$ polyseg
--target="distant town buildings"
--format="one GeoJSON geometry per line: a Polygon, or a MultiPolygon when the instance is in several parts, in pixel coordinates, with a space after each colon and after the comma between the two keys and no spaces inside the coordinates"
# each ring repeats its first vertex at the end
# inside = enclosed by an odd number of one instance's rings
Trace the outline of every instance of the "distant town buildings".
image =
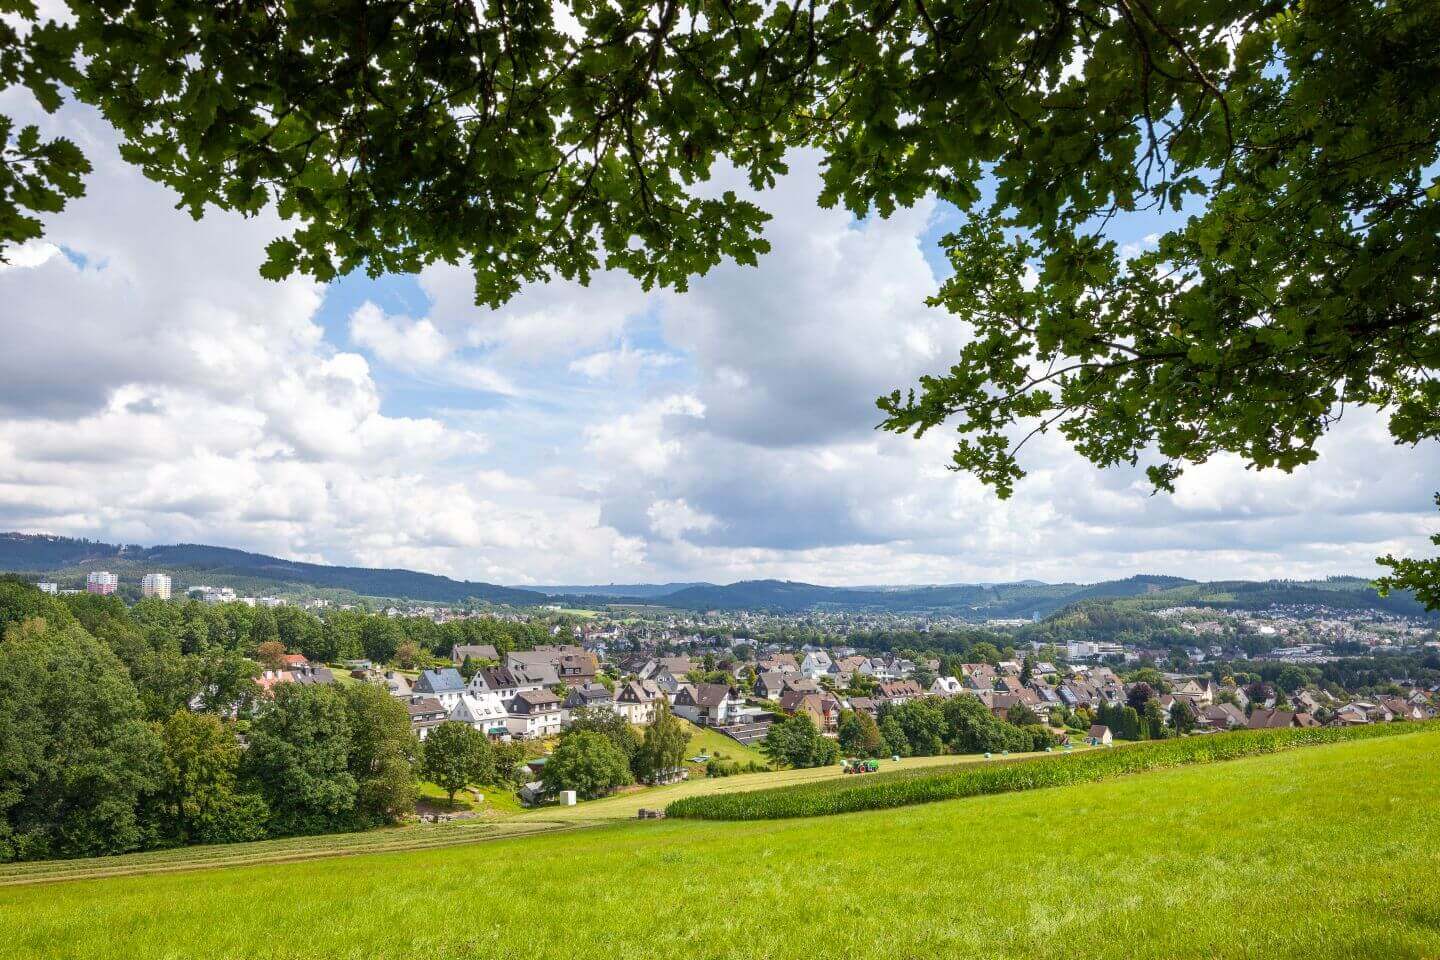
{"type": "Polygon", "coordinates": [[[118,576],[107,571],[92,571],[87,576],[87,592],[91,594],[104,595],[111,595],[115,593],[118,586],[118,576]]]}
{"type": "Polygon", "coordinates": [[[59,591],[59,587],[58,583],[52,582],[40,582],[35,585],[43,593],[51,595],[58,595],[59,591]]]}
{"type": "Polygon", "coordinates": [[[169,575],[161,573],[150,573],[143,577],[141,583],[142,596],[170,600],[172,592],[172,581],[169,575]]]}

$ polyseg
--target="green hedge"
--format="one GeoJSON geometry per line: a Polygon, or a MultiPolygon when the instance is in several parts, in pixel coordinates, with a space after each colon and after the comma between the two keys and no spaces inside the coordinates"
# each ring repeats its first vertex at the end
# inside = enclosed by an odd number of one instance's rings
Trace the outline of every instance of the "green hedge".
{"type": "Polygon", "coordinates": [[[1303,746],[1373,738],[1440,728],[1438,722],[1375,724],[1350,728],[1322,728],[1243,731],[1148,742],[1114,748],[1005,761],[969,763],[939,770],[932,768],[836,779],[756,791],[691,797],[671,802],[666,811],[670,817],[715,820],[760,820],[815,816],[890,808],[965,797],[1092,782],[1140,772],[1268,754],[1303,746]]]}

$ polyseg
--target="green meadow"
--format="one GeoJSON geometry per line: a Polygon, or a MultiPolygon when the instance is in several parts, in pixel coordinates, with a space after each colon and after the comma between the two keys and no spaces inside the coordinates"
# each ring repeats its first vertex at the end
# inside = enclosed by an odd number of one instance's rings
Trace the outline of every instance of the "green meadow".
{"type": "Polygon", "coordinates": [[[0,958],[456,958],[879,957],[1173,958],[1178,957],[1440,957],[1440,733],[1427,729],[1400,736],[1331,744],[1221,763],[1161,770],[1107,781],[820,818],[762,822],[633,822],[459,847],[148,876],[0,888],[0,958]]]}

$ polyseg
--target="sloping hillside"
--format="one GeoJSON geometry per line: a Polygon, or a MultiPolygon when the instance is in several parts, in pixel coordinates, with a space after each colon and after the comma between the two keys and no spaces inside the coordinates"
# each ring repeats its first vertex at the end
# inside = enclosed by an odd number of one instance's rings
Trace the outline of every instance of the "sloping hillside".
{"type": "Polygon", "coordinates": [[[1440,917],[1434,879],[1440,866],[1439,734],[1414,733],[1090,784],[833,817],[757,823],[641,822],[447,849],[0,890],[0,960],[74,957],[101,960],[180,956],[196,960],[240,957],[542,960],[591,956],[620,960],[684,957],[808,960],[815,957],[894,958],[1278,958],[1434,957],[1440,954],[1440,917]]]}

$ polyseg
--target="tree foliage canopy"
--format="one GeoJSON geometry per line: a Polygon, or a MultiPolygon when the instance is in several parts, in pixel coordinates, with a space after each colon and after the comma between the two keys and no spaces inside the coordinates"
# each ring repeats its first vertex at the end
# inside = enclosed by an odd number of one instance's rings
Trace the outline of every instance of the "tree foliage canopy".
{"type": "MultiPolygon", "coordinates": [[[[885,429],[915,435],[956,420],[954,463],[1008,495],[1023,472],[1017,453],[1029,437],[1054,429],[1097,465],[1144,463],[1154,486],[1170,490],[1184,465],[1232,451],[1257,468],[1293,469],[1316,458],[1315,444],[1347,406],[1385,410],[1396,441],[1413,443],[1440,435],[1440,327],[1434,314],[1440,266],[1440,21],[1431,0],[793,0],[776,4],[682,0],[457,3],[423,0],[238,5],[195,0],[69,0],[73,24],[42,24],[30,0],[10,0],[23,29],[0,32],[0,87],[22,83],[53,111],[65,86],[100,109],[123,137],[123,153],[198,216],[208,204],[252,215],[272,203],[294,228],[270,244],[264,275],[413,271],[440,260],[471,265],[479,303],[500,304],[526,282],[611,268],[675,288],[727,257],[748,264],[767,249],[759,203],[705,182],[732,166],[757,190],[774,184],[788,149],[813,148],[824,158],[821,203],[884,216],[931,193],[967,211],[967,224],[944,241],[956,271],[934,298],[974,334],[952,367],[879,399],[885,429]],[[1107,233],[1115,217],[1161,208],[1189,215],[1140,254],[1123,252],[1107,233]]],[[[0,244],[37,235],[35,216],[80,193],[85,162],[73,145],[0,122],[0,244]]]]}

